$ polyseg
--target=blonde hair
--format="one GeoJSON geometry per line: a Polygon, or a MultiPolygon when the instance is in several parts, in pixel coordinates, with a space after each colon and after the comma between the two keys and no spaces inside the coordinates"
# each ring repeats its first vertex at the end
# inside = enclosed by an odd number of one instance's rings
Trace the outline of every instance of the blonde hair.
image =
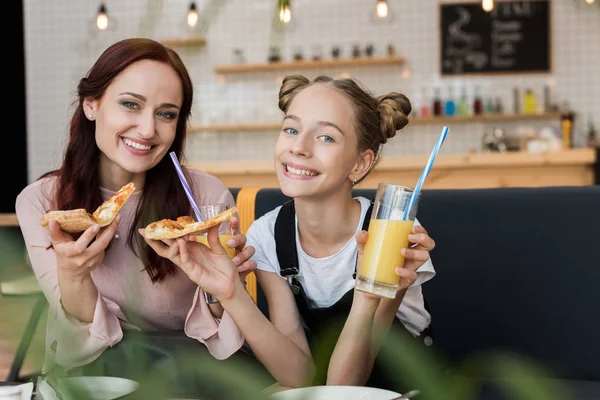
{"type": "MultiPolygon", "coordinates": [[[[395,136],[397,132],[407,125],[409,115],[412,109],[409,99],[401,93],[393,92],[377,97],[373,95],[357,81],[353,79],[336,79],[326,76],[319,76],[312,81],[301,75],[291,75],[284,78],[279,93],[279,108],[286,113],[296,95],[306,88],[316,84],[326,84],[331,86],[348,98],[352,105],[355,113],[355,126],[358,136],[358,151],[372,150],[375,156],[375,161],[370,169],[372,170],[378,162],[382,147],[387,141],[395,136]]],[[[361,180],[369,174],[367,173],[361,180]]]]}

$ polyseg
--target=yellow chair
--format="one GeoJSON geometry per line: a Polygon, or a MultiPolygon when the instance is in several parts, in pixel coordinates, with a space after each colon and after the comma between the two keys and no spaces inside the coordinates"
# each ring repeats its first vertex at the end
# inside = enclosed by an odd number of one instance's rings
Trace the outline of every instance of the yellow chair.
{"type": "MultiPolygon", "coordinates": [[[[238,215],[240,222],[240,231],[242,234],[246,234],[248,229],[254,220],[255,218],[255,206],[256,194],[262,189],[258,188],[243,188],[237,193],[236,204],[238,208],[238,215]]],[[[248,292],[256,303],[257,301],[257,286],[256,275],[252,272],[246,276],[246,286],[248,292]]]]}

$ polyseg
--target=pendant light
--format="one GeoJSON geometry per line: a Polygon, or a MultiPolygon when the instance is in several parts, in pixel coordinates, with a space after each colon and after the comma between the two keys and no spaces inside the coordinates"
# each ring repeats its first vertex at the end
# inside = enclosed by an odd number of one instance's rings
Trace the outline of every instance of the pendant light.
{"type": "Polygon", "coordinates": [[[371,22],[375,24],[387,24],[393,20],[393,16],[387,0],[376,0],[374,8],[371,2],[369,5],[370,9],[368,12],[369,13],[371,22]]]}
{"type": "Polygon", "coordinates": [[[491,12],[494,8],[494,0],[482,0],[482,6],[483,10],[487,12],[491,12]]]}
{"type": "Polygon", "coordinates": [[[291,20],[292,16],[290,6],[290,0],[279,0],[279,19],[281,23],[288,24],[291,20]]]}
{"type": "Polygon", "coordinates": [[[195,27],[198,23],[199,16],[197,10],[195,2],[192,1],[190,5],[187,17],[187,23],[189,27],[195,27]]]}
{"type": "Polygon", "coordinates": [[[108,27],[109,20],[108,19],[107,11],[105,5],[101,2],[96,19],[96,25],[99,30],[106,30],[108,27]]]}

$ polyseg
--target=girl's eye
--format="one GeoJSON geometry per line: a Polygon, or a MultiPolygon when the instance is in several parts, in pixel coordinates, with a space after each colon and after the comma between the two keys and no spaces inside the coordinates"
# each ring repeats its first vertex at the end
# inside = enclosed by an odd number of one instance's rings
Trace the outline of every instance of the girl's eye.
{"type": "Polygon", "coordinates": [[[318,137],[321,140],[327,143],[333,143],[336,141],[330,136],[326,135],[322,135],[318,137]]]}
{"type": "Polygon", "coordinates": [[[298,133],[298,131],[296,129],[292,128],[285,128],[284,131],[289,134],[292,135],[297,135],[298,133]]]}

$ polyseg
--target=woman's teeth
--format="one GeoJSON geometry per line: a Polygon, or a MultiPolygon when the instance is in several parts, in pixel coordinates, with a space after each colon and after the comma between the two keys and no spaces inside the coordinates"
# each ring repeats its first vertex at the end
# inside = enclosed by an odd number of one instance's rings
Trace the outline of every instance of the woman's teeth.
{"type": "Polygon", "coordinates": [[[286,165],[286,171],[287,171],[294,174],[304,176],[315,176],[318,174],[315,172],[305,170],[297,169],[286,165]]]}
{"type": "Polygon", "coordinates": [[[150,150],[152,146],[143,145],[125,138],[123,139],[124,143],[133,148],[140,150],[150,150]]]}

